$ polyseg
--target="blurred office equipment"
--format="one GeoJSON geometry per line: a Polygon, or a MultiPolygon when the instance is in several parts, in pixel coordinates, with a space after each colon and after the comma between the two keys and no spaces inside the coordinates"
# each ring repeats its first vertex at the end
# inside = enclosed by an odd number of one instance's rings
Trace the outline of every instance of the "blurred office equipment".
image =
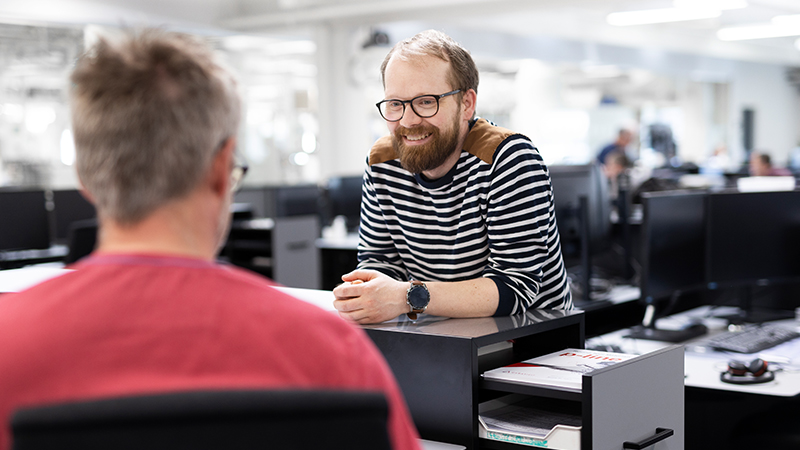
{"type": "Polygon", "coordinates": [[[599,166],[592,164],[585,165],[557,165],[549,166],[558,226],[562,242],[562,251],[567,255],[576,255],[580,250],[581,241],[580,198],[584,196],[587,200],[588,237],[590,248],[597,250],[603,246],[610,230],[610,203],[608,195],[608,186],[599,166]]]}
{"type": "Polygon", "coordinates": [[[96,218],[88,218],[90,219],[79,220],[71,222],[67,236],[68,253],[64,258],[64,264],[71,264],[90,254],[95,248],[97,244],[98,223],[96,218]]]}
{"type": "Polygon", "coordinates": [[[50,234],[46,203],[45,191],[39,190],[18,191],[14,190],[0,191],[0,238],[0,251],[26,250],[33,249],[47,249],[50,245],[50,234]]]}
{"type": "Polygon", "coordinates": [[[53,209],[52,213],[53,225],[53,242],[62,244],[67,242],[72,223],[78,221],[96,218],[96,208],[76,189],[71,189],[67,190],[52,190],[53,209]]]}
{"type": "Polygon", "coordinates": [[[677,330],[659,330],[654,326],[658,315],[668,314],[682,293],[705,288],[705,265],[706,218],[705,203],[707,195],[703,192],[674,191],[643,194],[643,219],[641,229],[641,273],[640,280],[641,298],[647,309],[642,325],[632,330],[631,337],[672,342],[681,342],[705,333],[703,327],[698,326],[677,330]]]}
{"type": "Polygon", "coordinates": [[[550,174],[553,191],[553,200],[565,263],[569,269],[571,261],[579,260],[578,268],[570,271],[578,272],[581,283],[581,298],[574,299],[588,302],[591,298],[592,284],[592,255],[608,247],[611,227],[610,216],[611,209],[607,181],[599,166],[595,164],[585,165],[556,165],[548,167],[550,174]]]}
{"type": "MultiPolygon", "coordinates": [[[[753,290],[758,287],[784,283],[797,283],[800,278],[800,191],[747,193],[727,192],[709,194],[707,206],[707,230],[705,268],[707,285],[711,290],[726,288],[738,289],[739,321],[758,322],[794,315],[787,311],[783,313],[777,310],[768,311],[753,301],[753,290]]],[[[793,310],[796,305],[787,305],[787,309],[793,310]]]]}
{"type": "Polygon", "coordinates": [[[317,289],[321,287],[320,253],[315,244],[316,239],[321,235],[320,227],[322,214],[320,210],[322,191],[317,185],[294,185],[290,186],[274,186],[246,187],[235,194],[234,218],[228,238],[220,253],[221,257],[231,263],[264,275],[285,286],[317,289]]]}
{"type": "Polygon", "coordinates": [[[13,448],[17,450],[100,449],[200,450],[207,449],[247,450],[257,448],[301,449],[378,450],[391,448],[387,428],[388,408],[386,399],[379,393],[308,390],[242,391],[222,391],[172,393],[115,398],[38,407],[20,410],[12,417],[13,448]]]}
{"type": "Polygon", "coordinates": [[[320,216],[322,190],[316,185],[306,185],[258,186],[246,186],[236,193],[234,199],[236,203],[250,204],[255,218],[266,218],[287,217],[305,215],[311,215],[320,216]]]}
{"type": "Polygon", "coordinates": [[[348,177],[332,177],[329,179],[326,187],[325,224],[328,225],[338,216],[344,216],[346,223],[347,231],[352,232],[357,230],[359,226],[360,220],[362,185],[362,176],[350,176],[348,177]]]}

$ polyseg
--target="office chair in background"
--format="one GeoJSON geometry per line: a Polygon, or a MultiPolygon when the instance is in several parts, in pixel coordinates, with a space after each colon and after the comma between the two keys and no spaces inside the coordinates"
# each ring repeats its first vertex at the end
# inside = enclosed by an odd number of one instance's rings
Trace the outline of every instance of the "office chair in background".
{"type": "Polygon", "coordinates": [[[93,251],[96,245],[98,229],[98,223],[96,218],[80,220],[71,223],[69,228],[68,237],[68,252],[64,259],[64,264],[71,264],[88,255],[93,251]]]}
{"type": "Polygon", "coordinates": [[[98,449],[133,450],[273,449],[379,450],[391,448],[387,428],[388,405],[382,393],[308,390],[282,391],[207,391],[172,393],[76,402],[22,409],[15,413],[11,422],[14,450],[98,449]]]}

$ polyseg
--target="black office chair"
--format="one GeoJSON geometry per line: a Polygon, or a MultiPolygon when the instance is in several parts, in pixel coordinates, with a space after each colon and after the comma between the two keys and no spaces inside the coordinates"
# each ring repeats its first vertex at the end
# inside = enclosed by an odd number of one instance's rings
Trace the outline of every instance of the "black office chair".
{"type": "Polygon", "coordinates": [[[378,450],[391,448],[387,430],[388,403],[382,393],[330,391],[203,391],[116,398],[29,408],[17,411],[12,418],[13,450],[97,449],[132,450],[275,449],[378,450]]]}
{"type": "Polygon", "coordinates": [[[88,255],[95,249],[97,240],[98,226],[97,218],[76,221],[70,224],[68,235],[68,253],[64,259],[64,264],[71,264],[88,255]]]}

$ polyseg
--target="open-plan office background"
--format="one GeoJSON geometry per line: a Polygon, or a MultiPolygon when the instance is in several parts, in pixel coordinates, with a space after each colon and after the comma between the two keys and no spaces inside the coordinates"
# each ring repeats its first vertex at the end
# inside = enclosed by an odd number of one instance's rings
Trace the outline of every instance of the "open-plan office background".
{"type": "Polygon", "coordinates": [[[800,133],[800,3],[793,0],[560,0],[344,0],[56,1],[0,2],[0,186],[76,187],[68,109],[68,73],[77,54],[100,32],[126,26],[153,25],[202,35],[214,43],[240,75],[246,110],[238,144],[253,168],[246,182],[252,185],[269,184],[325,183],[330,177],[361,174],[370,144],[387,131],[373,104],[383,97],[378,67],[392,44],[426,28],[442,29],[470,49],[482,71],[477,114],[531,136],[549,164],[590,162],[601,146],[613,140],[620,127],[633,128],[637,138],[628,152],[641,168],[689,164],[740,170],[750,149],[768,152],[778,166],[796,167],[800,133]],[[653,136],[667,129],[672,143],[666,151],[653,136]],[[666,23],[643,23],[671,19],[685,19],[666,23]]]}

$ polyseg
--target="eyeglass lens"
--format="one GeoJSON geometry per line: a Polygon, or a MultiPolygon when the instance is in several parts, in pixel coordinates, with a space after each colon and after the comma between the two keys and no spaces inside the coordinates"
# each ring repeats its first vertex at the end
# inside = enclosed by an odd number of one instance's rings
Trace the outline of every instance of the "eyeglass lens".
{"type": "MultiPolygon", "coordinates": [[[[411,106],[415,114],[423,118],[428,118],[433,116],[438,112],[439,104],[439,100],[437,96],[431,95],[427,95],[414,98],[410,102],[411,106]]],[[[394,121],[399,120],[403,117],[405,108],[405,102],[398,100],[391,100],[380,103],[380,112],[386,120],[394,121]]]]}

